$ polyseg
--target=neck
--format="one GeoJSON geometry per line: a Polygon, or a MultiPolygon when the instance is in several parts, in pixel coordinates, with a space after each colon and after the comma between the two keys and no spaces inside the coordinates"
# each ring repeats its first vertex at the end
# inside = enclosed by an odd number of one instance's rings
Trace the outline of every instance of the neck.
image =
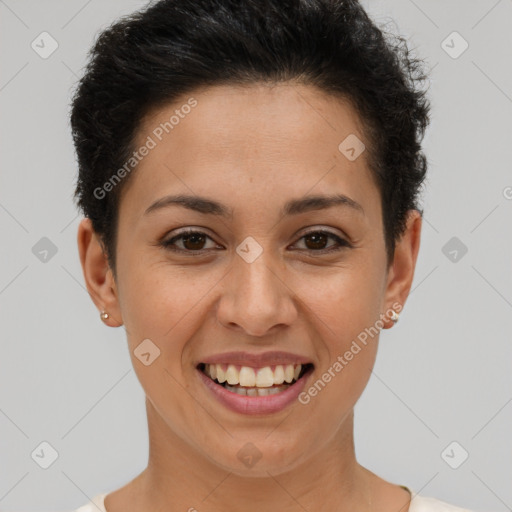
{"type": "Polygon", "coordinates": [[[166,510],[186,510],[204,512],[212,512],[220,510],[243,510],[249,512],[274,509],[283,512],[301,512],[305,510],[346,511],[369,511],[370,488],[373,474],[360,466],[356,461],[353,438],[353,409],[345,417],[336,435],[328,442],[322,440],[320,449],[307,460],[285,470],[265,471],[256,473],[257,462],[252,473],[241,475],[218,465],[171,430],[147,399],[147,407],[150,449],[148,467],[138,478],[139,509],[166,510]]]}

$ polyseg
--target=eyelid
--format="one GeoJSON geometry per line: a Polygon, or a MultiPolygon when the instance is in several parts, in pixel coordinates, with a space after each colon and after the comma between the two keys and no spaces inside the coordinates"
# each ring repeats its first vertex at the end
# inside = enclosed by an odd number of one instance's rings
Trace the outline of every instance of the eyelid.
{"type": "Polygon", "coordinates": [[[321,226],[308,226],[307,228],[303,228],[308,231],[300,231],[300,237],[306,236],[311,233],[315,233],[319,232],[328,234],[336,237],[343,238],[349,243],[349,238],[344,232],[340,230],[340,234],[331,230],[333,228],[328,228],[321,226]]]}

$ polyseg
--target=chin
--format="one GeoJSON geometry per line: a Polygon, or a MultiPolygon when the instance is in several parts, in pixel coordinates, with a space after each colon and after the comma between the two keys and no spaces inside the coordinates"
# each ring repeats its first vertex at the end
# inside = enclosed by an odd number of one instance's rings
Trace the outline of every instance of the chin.
{"type": "Polygon", "coordinates": [[[263,436],[255,437],[255,441],[249,441],[250,436],[243,436],[243,441],[234,441],[234,446],[232,450],[224,451],[213,458],[211,450],[208,455],[213,462],[227,471],[241,477],[254,477],[258,478],[278,475],[292,470],[305,461],[304,443],[292,442],[289,436],[286,441],[276,438],[270,442],[267,438],[270,432],[266,432],[263,436]]]}

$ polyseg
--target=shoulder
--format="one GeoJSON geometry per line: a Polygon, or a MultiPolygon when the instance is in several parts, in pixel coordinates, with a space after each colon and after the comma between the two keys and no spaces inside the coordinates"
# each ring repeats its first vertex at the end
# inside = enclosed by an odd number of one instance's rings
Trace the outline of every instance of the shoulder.
{"type": "Polygon", "coordinates": [[[473,512],[468,509],[459,507],[449,503],[436,499],[437,498],[423,496],[413,493],[410,507],[408,512],[473,512]]]}
{"type": "Polygon", "coordinates": [[[104,499],[107,493],[103,493],[96,496],[88,503],[74,510],[73,512],[106,512],[104,505],[104,499]]]}

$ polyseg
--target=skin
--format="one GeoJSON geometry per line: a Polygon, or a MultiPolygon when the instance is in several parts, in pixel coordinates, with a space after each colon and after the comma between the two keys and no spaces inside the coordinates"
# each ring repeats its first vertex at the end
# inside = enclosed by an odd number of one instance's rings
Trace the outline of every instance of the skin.
{"type": "MultiPolygon", "coordinates": [[[[370,472],[356,461],[353,436],[353,409],[369,380],[378,348],[378,334],[306,405],[296,402],[280,412],[256,416],[236,414],[210,398],[194,367],[204,357],[237,349],[252,352],[284,350],[308,357],[316,367],[309,383],[316,381],[367,327],[371,326],[395,304],[404,305],[411,287],[420,242],[421,216],[415,209],[409,212],[406,231],[397,243],[392,263],[387,267],[379,192],[367,166],[365,151],[352,162],[337,147],[350,133],[366,141],[358,117],[350,104],[308,86],[289,83],[277,85],[218,86],[202,89],[147,114],[138,131],[138,146],[192,96],[199,104],[141,161],[123,190],[119,213],[116,276],[109,267],[102,246],[88,219],[82,220],[78,232],[79,254],[88,291],[97,308],[109,312],[108,326],[125,326],[134,370],[145,392],[150,443],[148,467],[132,481],[107,496],[105,503],[108,512],[140,510],[254,511],[277,510],[286,512],[375,510],[395,512],[408,510],[410,493],[370,472]],[[221,202],[234,211],[229,219],[172,206],[143,215],[149,205],[168,194],[200,195],[221,202]],[[345,205],[283,217],[279,213],[286,201],[310,195],[336,193],[347,195],[363,207],[363,215],[345,205]],[[209,236],[202,241],[176,240],[176,246],[190,253],[178,254],[157,244],[160,239],[169,240],[183,227],[194,227],[209,236]],[[318,244],[303,235],[324,229],[350,242],[352,246],[324,255],[313,252],[338,245],[331,237],[318,244]],[[133,352],[147,337],[159,348],[161,355],[146,367],[133,352]],[[235,250],[248,235],[255,239],[264,252],[249,264],[235,250]],[[248,441],[255,445],[263,457],[252,467],[246,467],[236,454],[248,441]],[[206,253],[194,257],[189,254],[202,248],[206,253]]],[[[387,316],[383,324],[386,329],[394,325],[387,316]]]]}

